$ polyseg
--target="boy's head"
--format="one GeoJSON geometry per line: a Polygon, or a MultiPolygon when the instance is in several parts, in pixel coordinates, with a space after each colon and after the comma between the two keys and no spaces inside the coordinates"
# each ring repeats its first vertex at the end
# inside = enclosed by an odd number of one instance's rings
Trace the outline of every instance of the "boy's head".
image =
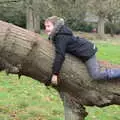
{"type": "Polygon", "coordinates": [[[44,26],[45,24],[45,30],[48,35],[52,34],[53,31],[59,26],[64,25],[64,19],[56,16],[51,16],[53,17],[48,17],[45,21],[44,26]]]}

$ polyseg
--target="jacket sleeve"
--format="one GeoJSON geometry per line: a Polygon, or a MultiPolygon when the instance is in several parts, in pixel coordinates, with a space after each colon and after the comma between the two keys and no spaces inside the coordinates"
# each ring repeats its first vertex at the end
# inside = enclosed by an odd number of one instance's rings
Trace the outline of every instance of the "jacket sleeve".
{"type": "Polygon", "coordinates": [[[55,50],[56,48],[55,54],[55,58],[53,64],[52,73],[58,75],[62,66],[63,63],[65,59],[65,55],[68,42],[67,36],[61,35],[60,35],[56,36],[55,40],[56,38],[55,43],[55,50]]]}

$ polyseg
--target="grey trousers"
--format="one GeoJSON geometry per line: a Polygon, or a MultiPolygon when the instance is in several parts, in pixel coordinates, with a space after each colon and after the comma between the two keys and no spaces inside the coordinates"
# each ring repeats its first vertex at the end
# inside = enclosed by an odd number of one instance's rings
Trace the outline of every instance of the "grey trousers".
{"type": "Polygon", "coordinates": [[[120,77],[120,68],[114,68],[112,69],[106,68],[103,72],[100,68],[100,66],[96,59],[96,56],[95,55],[90,58],[90,59],[85,62],[85,64],[91,77],[95,80],[104,80],[119,79],[120,77]]]}

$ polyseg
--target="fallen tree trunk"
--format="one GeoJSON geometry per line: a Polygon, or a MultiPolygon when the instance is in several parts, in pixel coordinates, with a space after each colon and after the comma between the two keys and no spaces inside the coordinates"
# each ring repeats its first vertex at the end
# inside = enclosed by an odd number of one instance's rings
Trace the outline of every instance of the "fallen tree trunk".
{"type": "MultiPolygon", "coordinates": [[[[6,70],[8,74],[9,73],[13,73],[15,74],[28,76],[33,78],[43,83],[45,83],[51,74],[52,63],[54,58],[54,47],[48,41],[43,39],[39,35],[32,32],[8,23],[0,21],[0,70],[6,70]]],[[[74,57],[70,55],[66,55],[66,59],[60,73],[60,77],[61,81],[60,86],[56,87],[56,90],[59,92],[62,99],[64,103],[65,113],[65,120],[84,120],[87,114],[85,111],[84,105],[91,106],[97,106],[102,107],[114,104],[119,105],[120,105],[120,81],[118,80],[104,81],[95,81],[91,79],[84,65],[79,59],[74,57]]]]}

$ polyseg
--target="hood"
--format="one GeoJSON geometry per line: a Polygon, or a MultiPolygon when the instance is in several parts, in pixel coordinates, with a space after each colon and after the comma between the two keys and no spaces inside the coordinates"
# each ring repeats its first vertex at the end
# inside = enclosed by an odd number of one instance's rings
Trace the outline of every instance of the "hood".
{"type": "Polygon", "coordinates": [[[60,34],[63,35],[73,35],[72,30],[64,25],[60,27],[62,28],[59,29],[59,31],[57,31],[56,35],[60,34]]]}
{"type": "Polygon", "coordinates": [[[54,40],[54,37],[57,35],[71,35],[72,37],[73,34],[71,29],[64,25],[60,24],[56,25],[51,35],[49,35],[49,40],[54,40]]]}

